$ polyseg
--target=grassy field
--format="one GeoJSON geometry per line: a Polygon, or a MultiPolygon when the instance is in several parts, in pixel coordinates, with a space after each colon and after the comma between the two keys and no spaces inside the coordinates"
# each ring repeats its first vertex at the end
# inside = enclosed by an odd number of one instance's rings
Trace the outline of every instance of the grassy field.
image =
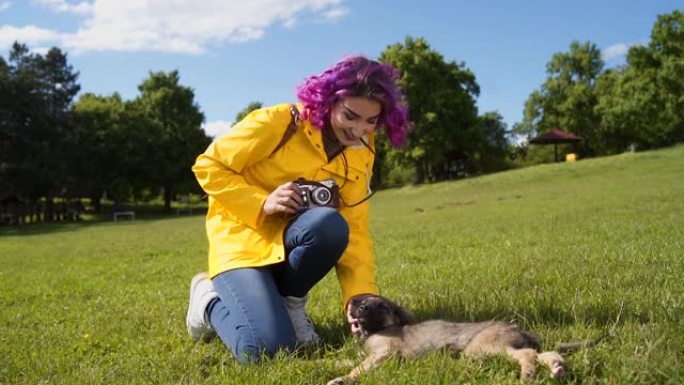
{"type": "MultiPolygon", "coordinates": [[[[548,347],[560,342],[594,337],[610,330],[616,338],[568,356],[570,375],[559,381],[551,380],[542,369],[534,382],[573,384],[684,384],[684,145],[662,151],[630,154],[566,164],[551,164],[460,181],[382,191],[374,196],[372,229],[378,261],[378,280],[383,293],[412,309],[420,319],[484,320],[492,318],[514,320],[543,336],[548,347]]],[[[281,355],[258,366],[239,366],[218,339],[206,344],[194,344],[187,338],[184,321],[190,277],[205,267],[206,243],[201,215],[130,222],[26,226],[21,229],[0,229],[0,384],[320,384],[347,371],[333,364],[340,357],[358,360],[357,348],[342,319],[339,291],[334,275],[327,276],[312,292],[309,310],[326,345],[319,349],[281,355]]],[[[364,378],[362,384],[518,384],[516,365],[499,356],[482,361],[455,359],[442,351],[409,362],[393,361],[364,378]]]]}

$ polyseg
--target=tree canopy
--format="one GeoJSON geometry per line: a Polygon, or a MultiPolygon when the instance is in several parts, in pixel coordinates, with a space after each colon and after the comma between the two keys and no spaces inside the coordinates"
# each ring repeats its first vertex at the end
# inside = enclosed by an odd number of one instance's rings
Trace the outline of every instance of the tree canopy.
{"type": "Polygon", "coordinates": [[[547,66],[547,77],[540,89],[533,92],[525,103],[524,118],[522,124],[517,127],[516,133],[530,136],[557,128],[577,134],[584,138],[581,149],[582,155],[586,156],[594,153],[596,149],[596,134],[600,120],[594,109],[597,103],[595,85],[604,65],[600,51],[594,43],[573,41],[570,46],[569,52],[554,54],[547,66]]]}
{"type": "Polygon", "coordinates": [[[626,67],[602,74],[598,85],[599,99],[596,109],[601,118],[600,135],[603,139],[603,153],[609,154],[621,151],[632,143],[644,149],[661,147],[684,141],[684,13],[676,11],[670,14],[659,16],[653,28],[649,44],[645,46],[634,46],[628,51],[626,67]]]}
{"type": "Polygon", "coordinates": [[[138,87],[141,93],[131,104],[132,110],[137,112],[137,124],[146,123],[138,129],[147,133],[143,139],[147,139],[147,149],[142,156],[148,169],[145,173],[154,187],[162,187],[165,204],[165,210],[170,211],[170,204],[176,193],[181,192],[185,193],[194,189],[196,183],[190,169],[196,156],[211,142],[201,128],[204,117],[198,106],[194,101],[194,90],[179,84],[179,75],[176,70],[169,73],[159,72],[153,73],[138,87]]]}
{"type": "Polygon", "coordinates": [[[477,110],[474,98],[478,96],[480,90],[473,73],[461,62],[447,61],[422,38],[407,37],[404,42],[391,45],[382,52],[379,59],[394,66],[401,72],[400,84],[405,93],[415,131],[409,137],[407,147],[399,151],[388,150],[391,157],[404,164],[409,163],[416,167],[416,182],[421,183],[429,179],[444,179],[452,162],[472,152],[471,145],[477,120],[477,110]]]}
{"type": "Polygon", "coordinates": [[[626,65],[606,70],[599,51],[593,43],[572,42],[569,52],[555,54],[547,66],[548,77],[540,89],[533,91],[525,103],[524,120],[515,127],[514,132],[530,137],[555,127],[578,134],[584,138],[580,150],[582,156],[604,155],[617,153],[634,146],[645,149],[667,146],[684,140],[684,44],[684,14],[680,10],[659,16],[652,29],[650,42],[646,45],[635,45],[628,50],[626,65]]]}
{"type": "MultiPolygon", "coordinates": [[[[30,203],[45,202],[45,220],[53,219],[53,200],[57,197],[67,200],[89,197],[97,210],[103,193],[114,200],[145,199],[163,196],[167,212],[175,195],[200,191],[190,170],[195,158],[212,141],[200,127],[205,117],[196,102],[193,88],[181,84],[179,71],[153,72],[138,86],[139,94],[133,100],[123,100],[118,93],[104,96],[86,92],[75,99],[81,90],[77,71],[69,64],[67,54],[55,47],[43,54],[31,52],[26,45],[14,43],[7,58],[0,56],[0,196],[9,192],[30,203]]],[[[656,148],[684,141],[684,12],[675,11],[658,17],[653,26],[648,44],[630,47],[625,65],[606,69],[599,48],[592,42],[571,41],[568,51],[555,53],[546,65],[546,80],[526,99],[523,120],[514,125],[512,133],[530,138],[555,128],[571,132],[584,138],[578,149],[582,157],[619,153],[628,147],[645,149],[656,148]]],[[[395,149],[381,133],[376,141],[375,185],[443,180],[512,167],[511,158],[528,154],[527,147],[513,148],[509,130],[497,110],[479,114],[476,102],[480,89],[475,75],[464,62],[446,58],[431,47],[424,38],[408,36],[402,43],[389,44],[378,59],[397,68],[414,128],[404,148],[395,149]]],[[[263,106],[261,102],[251,102],[234,117],[237,122],[250,112],[263,106]]]]}
{"type": "Polygon", "coordinates": [[[194,159],[211,141],[200,127],[204,116],[195,102],[193,89],[180,84],[178,71],[153,73],[139,85],[140,95],[132,101],[124,101],[117,93],[107,97],[84,92],[75,103],[74,99],[80,90],[77,73],[68,62],[66,54],[54,47],[44,55],[30,52],[25,45],[14,43],[7,62],[0,56],[0,190],[9,191],[28,202],[45,201],[45,221],[53,220],[53,198],[58,197],[65,199],[90,197],[97,210],[103,193],[116,200],[150,197],[162,191],[167,211],[175,194],[199,190],[189,169],[194,159]]]}
{"type": "Polygon", "coordinates": [[[260,109],[263,107],[263,103],[258,101],[253,101],[248,104],[245,108],[237,113],[234,120],[235,123],[239,122],[245,118],[248,114],[255,110],[260,109]]]}
{"type": "Polygon", "coordinates": [[[44,55],[31,53],[25,45],[15,43],[10,51],[8,63],[3,60],[0,66],[0,85],[3,89],[2,106],[0,110],[0,187],[8,186],[18,194],[32,200],[42,197],[46,198],[48,221],[51,216],[53,197],[62,195],[70,181],[70,177],[67,159],[70,149],[76,141],[71,112],[73,98],[79,92],[78,75],[67,61],[67,55],[57,48],[52,48],[44,55]]]}

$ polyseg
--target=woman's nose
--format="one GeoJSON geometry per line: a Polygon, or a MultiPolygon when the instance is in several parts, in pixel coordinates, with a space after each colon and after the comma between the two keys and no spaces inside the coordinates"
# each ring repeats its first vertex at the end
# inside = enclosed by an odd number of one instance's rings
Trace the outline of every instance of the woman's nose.
{"type": "Polygon", "coordinates": [[[363,136],[369,134],[373,132],[375,128],[375,124],[361,124],[356,127],[354,130],[358,137],[363,136]]]}

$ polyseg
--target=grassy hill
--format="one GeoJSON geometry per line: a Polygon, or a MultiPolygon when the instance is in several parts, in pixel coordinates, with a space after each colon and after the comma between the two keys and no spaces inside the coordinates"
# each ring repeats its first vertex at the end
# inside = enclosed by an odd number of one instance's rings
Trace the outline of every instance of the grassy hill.
{"type": "MultiPolygon", "coordinates": [[[[380,191],[372,200],[372,226],[378,265],[378,281],[383,293],[412,309],[420,319],[484,320],[493,318],[516,321],[543,336],[549,347],[559,342],[593,337],[610,330],[616,337],[596,347],[582,350],[568,357],[571,373],[560,383],[593,384],[678,384],[684,382],[684,212],[684,145],[669,149],[560,164],[551,164],[460,181],[380,191]]],[[[196,345],[187,338],[184,322],[189,281],[194,273],[204,268],[207,250],[202,216],[129,222],[30,226],[20,229],[0,229],[0,384],[141,384],[319,384],[345,372],[333,363],[340,357],[358,360],[356,347],[343,322],[339,292],[333,273],[312,291],[309,310],[326,345],[318,350],[284,354],[259,366],[240,367],[219,340],[196,345]]],[[[472,362],[440,352],[409,362],[394,361],[365,378],[363,384],[518,383],[515,365],[501,357],[472,362]]],[[[541,368],[535,382],[554,383],[541,368]]]]}

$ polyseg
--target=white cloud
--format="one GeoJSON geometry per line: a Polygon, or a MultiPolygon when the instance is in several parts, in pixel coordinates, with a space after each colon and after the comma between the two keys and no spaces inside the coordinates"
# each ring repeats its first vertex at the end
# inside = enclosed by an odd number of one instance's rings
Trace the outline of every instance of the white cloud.
{"type": "Polygon", "coordinates": [[[326,20],[335,21],[340,19],[344,17],[349,14],[350,10],[348,8],[342,7],[335,7],[337,8],[333,8],[323,14],[326,20]]]}
{"type": "Polygon", "coordinates": [[[53,31],[30,25],[19,28],[8,26],[0,26],[0,47],[6,48],[11,46],[16,41],[31,45],[35,45],[47,41],[55,41],[60,39],[60,35],[53,31]]]}
{"type": "MultiPolygon", "coordinates": [[[[154,51],[190,54],[199,54],[218,44],[244,42],[261,38],[270,26],[278,24],[291,28],[307,20],[336,20],[346,15],[349,10],[338,5],[345,0],[253,0],[241,1],[205,0],[200,2],[193,0],[82,0],[70,2],[66,0],[34,0],[34,4],[58,13],[69,12],[80,18],[76,32],[65,32],[51,31],[40,43],[44,45],[57,44],[76,53],[91,51],[154,51]]],[[[5,32],[18,31],[28,27],[3,26],[5,32]]],[[[23,40],[18,36],[12,36],[2,33],[5,40],[23,40]]]]}
{"type": "Polygon", "coordinates": [[[9,1],[5,1],[0,3],[0,13],[4,12],[5,11],[11,7],[11,2],[9,1]]]}
{"type": "Polygon", "coordinates": [[[209,137],[215,138],[221,135],[226,132],[231,126],[231,122],[220,120],[216,120],[218,121],[207,122],[203,124],[202,128],[209,137]]]}
{"type": "Polygon", "coordinates": [[[37,46],[32,48],[31,47],[31,52],[36,54],[43,55],[47,55],[50,50],[53,47],[43,46],[37,46]]]}
{"type": "Polygon", "coordinates": [[[65,0],[33,0],[38,5],[44,7],[54,12],[63,13],[89,14],[92,10],[92,4],[87,1],[82,1],[75,4],[70,3],[65,0]]]}
{"type": "Polygon", "coordinates": [[[605,48],[601,51],[601,56],[604,61],[609,61],[616,58],[621,57],[626,55],[629,49],[633,46],[640,45],[640,43],[618,43],[605,48]]]}

